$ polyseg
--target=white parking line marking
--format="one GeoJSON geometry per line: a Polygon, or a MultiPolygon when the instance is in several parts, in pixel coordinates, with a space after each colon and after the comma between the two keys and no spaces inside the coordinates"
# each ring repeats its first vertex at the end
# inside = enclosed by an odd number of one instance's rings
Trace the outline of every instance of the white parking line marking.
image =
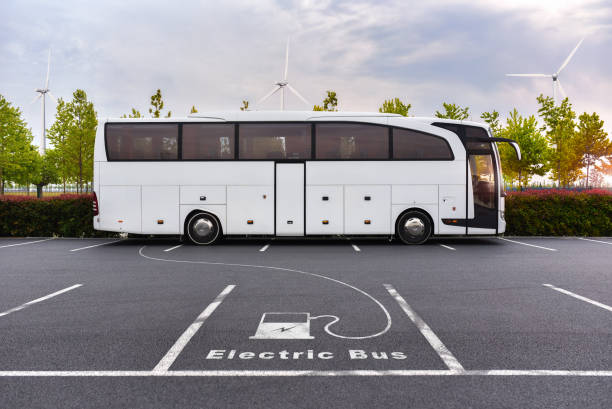
{"type": "Polygon", "coordinates": [[[31,305],[44,301],[61,294],[72,290],[83,285],[81,284],[76,284],[66,288],[50,294],[34,300],[30,301],[19,306],[0,313],[0,317],[5,316],[12,313],[26,308],[31,305]]]}
{"type": "Polygon", "coordinates": [[[399,293],[389,284],[384,284],[384,286],[392,297],[393,297],[405,313],[416,326],[442,360],[451,371],[464,371],[463,367],[446,346],[442,342],[433,331],[411,307],[399,293]]]}
{"type": "Polygon", "coordinates": [[[508,239],[507,238],[497,237],[501,240],[523,245],[533,247],[542,249],[550,251],[558,251],[555,249],[549,248],[541,246],[531,244],[517,241],[508,239]]]}
{"type": "Polygon", "coordinates": [[[170,367],[193,336],[194,336],[205,321],[215,310],[229,293],[235,288],[235,285],[228,285],[215,299],[196,319],[184,332],[166,354],[159,362],[153,370],[156,373],[168,371],[170,367]]]}
{"type": "Polygon", "coordinates": [[[612,245],[612,242],[608,242],[599,240],[590,239],[579,237],[577,238],[580,240],[581,240],[600,243],[611,245],[612,245]]]}
{"type": "Polygon", "coordinates": [[[164,250],[164,252],[168,252],[174,250],[183,246],[183,244],[180,244],[175,246],[164,250]]]}
{"type": "Polygon", "coordinates": [[[0,377],[329,377],[348,376],[379,377],[386,376],[409,377],[463,376],[508,376],[559,377],[612,377],[612,371],[598,370],[493,370],[466,370],[462,371],[446,370],[313,370],[188,370],[159,372],[153,371],[124,370],[118,371],[93,371],[0,371],[0,377]]]}
{"type": "Polygon", "coordinates": [[[360,252],[361,251],[359,247],[357,245],[353,244],[352,243],[352,247],[356,252],[360,252]]]}
{"type": "Polygon", "coordinates": [[[438,244],[442,247],[450,250],[455,251],[456,249],[450,246],[442,244],[438,244]]]}
{"type": "Polygon", "coordinates": [[[269,248],[270,244],[267,244],[265,245],[261,248],[259,250],[260,252],[264,252],[269,248]]]}
{"type": "Polygon", "coordinates": [[[594,305],[612,312],[612,307],[607,305],[588,298],[569,291],[555,286],[551,284],[542,284],[545,286],[562,293],[578,299],[594,305]]]}
{"type": "Polygon", "coordinates": [[[107,242],[94,245],[92,245],[80,248],[70,250],[70,252],[73,252],[87,249],[97,247],[106,245],[114,243],[121,241],[122,240],[114,240],[116,241],[107,242]]]}
{"type": "Polygon", "coordinates": [[[55,239],[53,238],[48,238],[46,239],[38,240],[34,241],[18,243],[7,245],[0,246],[0,248],[5,248],[9,247],[18,246],[24,245],[37,243],[47,241],[55,239]]]}

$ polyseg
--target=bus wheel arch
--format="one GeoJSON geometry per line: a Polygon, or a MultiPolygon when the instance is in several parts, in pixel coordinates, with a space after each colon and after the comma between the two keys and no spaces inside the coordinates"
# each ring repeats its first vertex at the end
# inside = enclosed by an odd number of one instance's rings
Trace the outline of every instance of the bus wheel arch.
{"type": "Polygon", "coordinates": [[[395,222],[395,236],[401,240],[405,244],[423,244],[433,235],[434,229],[434,224],[433,219],[427,211],[421,208],[413,207],[405,210],[399,214],[395,222]]]}
{"type": "Polygon", "coordinates": [[[195,209],[188,214],[184,222],[184,234],[191,243],[198,245],[209,245],[213,244],[223,237],[223,228],[219,218],[214,214],[210,212],[198,209],[195,209]]]}

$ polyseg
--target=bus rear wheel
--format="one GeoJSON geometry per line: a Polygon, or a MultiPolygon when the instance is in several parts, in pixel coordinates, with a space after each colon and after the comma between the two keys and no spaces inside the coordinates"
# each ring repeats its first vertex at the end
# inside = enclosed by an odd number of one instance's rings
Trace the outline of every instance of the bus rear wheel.
{"type": "Polygon", "coordinates": [[[187,234],[191,242],[197,245],[211,245],[219,239],[221,230],[218,220],[213,216],[207,213],[195,213],[189,220],[187,224],[187,234]]]}
{"type": "Polygon", "coordinates": [[[432,234],[432,224],[428,216],[422,212],[415,210],[404,213],[398,220],[396,226],[396,234],[404,244],[421,244],[426,242],[432,234]]]}

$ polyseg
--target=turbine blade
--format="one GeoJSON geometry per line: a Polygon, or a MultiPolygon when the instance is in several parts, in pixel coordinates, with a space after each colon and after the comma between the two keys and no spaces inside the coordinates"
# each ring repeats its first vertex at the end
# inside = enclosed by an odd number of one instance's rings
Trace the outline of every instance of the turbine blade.
{"type": "Polygon", "coordinates": [[[31,101],[30,105],[35,103],[35,102],[43,96],[41,95],[43,94],[39,93],[38,96],[37,96],[31,101]]]}
{"type": "Polygon", "coordinates": [[[57,103],[57,98],[49,91],[47,91],[47,93],[51,98],[53,101],[57,103]]]}
{"type": "Polygon", "coordinates": [[[256,104],[257,105],[261,104],[262,103],[275,93],[282,88],[278,85],[274,85],[276,86],[267,94],[259,100],[256,104]]]}
{"type": "Polygon", "coordinates": [[[287,86],[292,93],[294,94],[306,104],[309,105],[311,105],[298,91],[289,84],[287,84],[287,86]]]}
{"type": "Polygon", "coordinates": [[[283,80],[285,81],[287,80],[288,72],[289,51],[289,39],[288,37],[287,42],[286,49],[285,64],[283,80]]]}
{"type": "Polygon", "coordinates": [[[50,64],[51,49],[49,49],[48,56],[48,63],[46,79],[45,84],[45,89],[48,89],[49,82],[50,64]]]}
{"type": "Polygon", "coordinates": [[[548,74],[506,74],[506,76],[521,77],[552,77],[552,75],[548,74]]]}
{"type": "Polygon", "coordinates": [[[557,73],[558,74],[565,68],[582,43],[584,40],[584,38],[580,40],[576,46],[569,55],[558,70],[557,73]]]}
{"type": "Polygon", "coordinates": [[[564,98],[567,98],[567,95],[561,84],[562,83],[558,80],[557,79],[557,83],[560,91],[564,98]]]}

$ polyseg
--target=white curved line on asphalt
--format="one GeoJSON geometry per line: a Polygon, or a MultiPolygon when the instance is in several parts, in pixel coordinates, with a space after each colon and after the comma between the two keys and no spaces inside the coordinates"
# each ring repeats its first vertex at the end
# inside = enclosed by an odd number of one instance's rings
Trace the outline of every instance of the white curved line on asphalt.
{"type": "MultiPolygon", "coordinates": [[[[374,334],[363,336],[346,336],[335,333],[328,329],[325,330],[331,335],[338,338],[347,339],[365,339],[374,338],[384,334],[391,328],[392,322],[390,314],[381,302],[368,293],[356,287],[342,281],[322,275],[318,274],[289,268],[269,266],[255,265],[232,263],[197,261],[181,260],[165,259],[148,256],[142,253],[146,246],[144,246],[139,249],[139,255],[145,258],[156,261],[180,263],[196,264],[215,265],[239,267],[268,269],[271,270],[291,272],[323,279],[328,280],[347,287],[371,299],[384,313],[387,319],[387,323],[384,329],[374,334]]],[[[332,324],[326,326],[328,327],[332,324]]]]}

